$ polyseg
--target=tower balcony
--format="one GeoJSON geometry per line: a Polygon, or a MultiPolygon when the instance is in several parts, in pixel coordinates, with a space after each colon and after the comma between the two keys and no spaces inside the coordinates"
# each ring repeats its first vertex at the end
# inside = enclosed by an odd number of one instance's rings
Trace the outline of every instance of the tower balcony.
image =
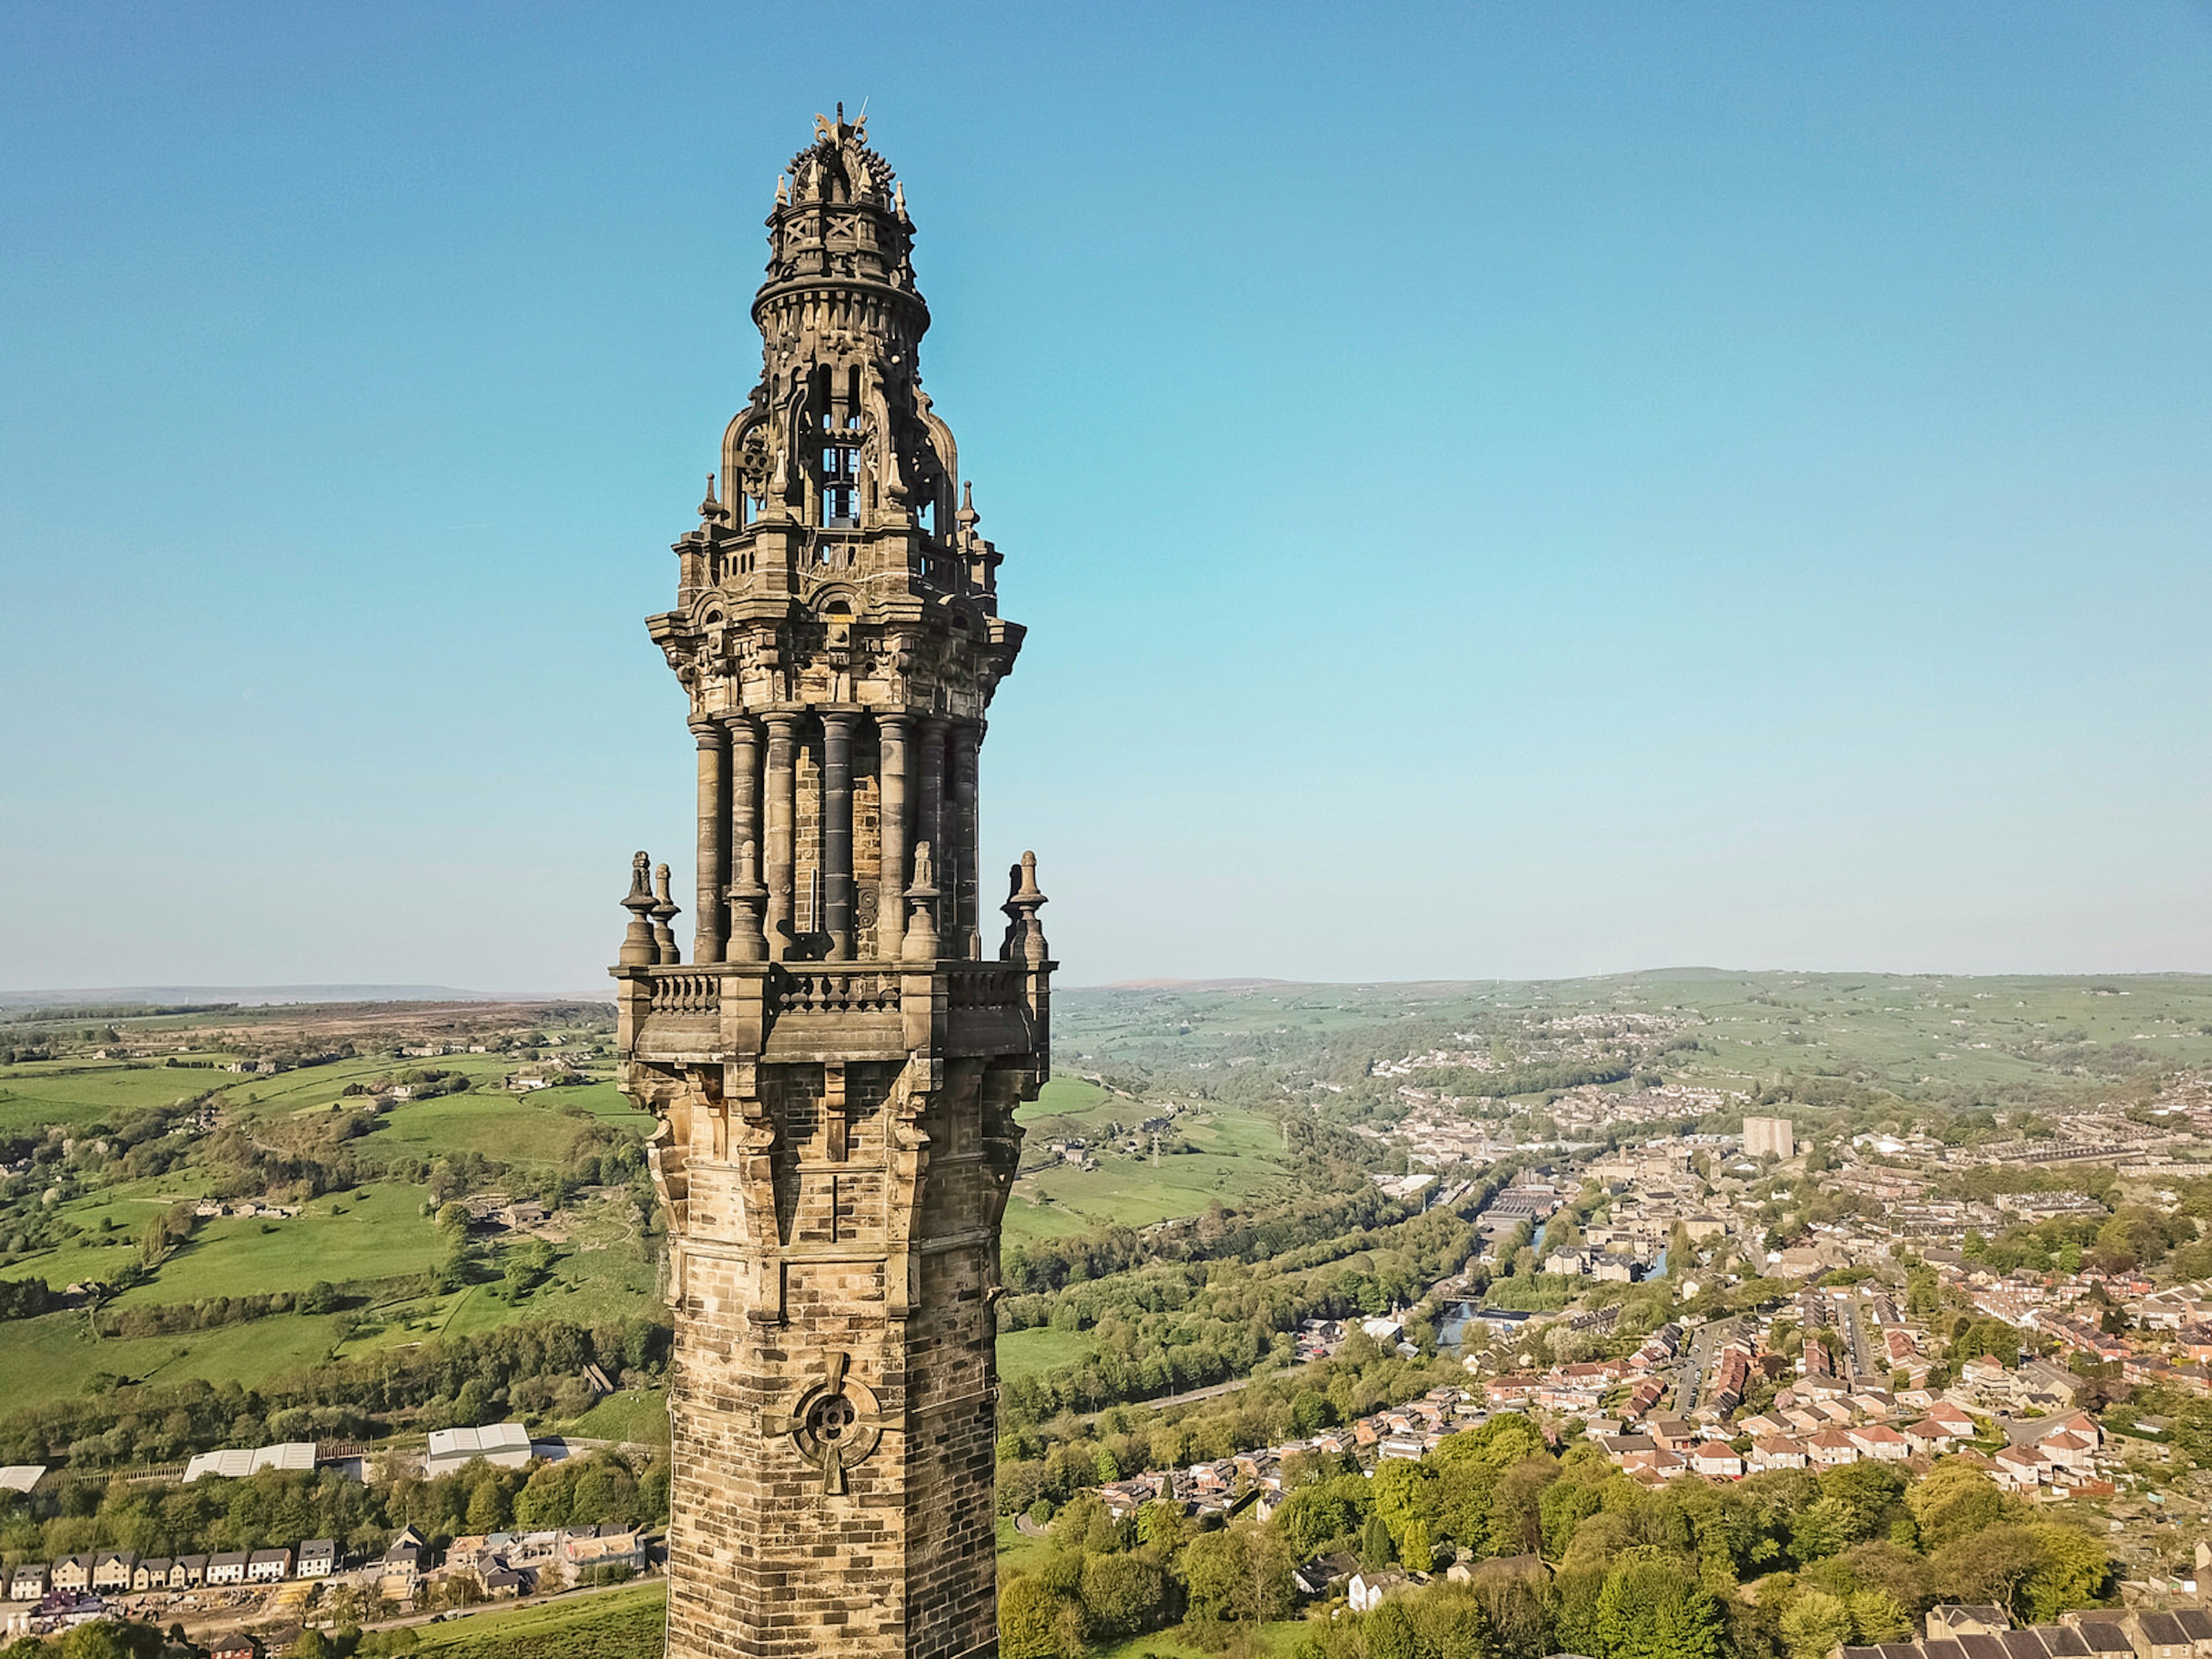
{"type": "Polygon", "coordinates": [[[1048,980],[1053,963],[943,959],[933,962],[871,961],[625,966],[617,968],[617,1044],[623,1061],[669,1068],[755,1060],[764,1061],[899,1060],[923,1050],[947,1059],[1030,1055],[1041,1072],[1048,1062],[1048,980]]]}

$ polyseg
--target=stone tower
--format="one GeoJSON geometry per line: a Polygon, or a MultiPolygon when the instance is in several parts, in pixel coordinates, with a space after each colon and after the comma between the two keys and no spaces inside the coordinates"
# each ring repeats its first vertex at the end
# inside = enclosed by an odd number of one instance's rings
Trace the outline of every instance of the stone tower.
{"type": "Polygon", "coordinates": [[[903,190],[840,107],[778,181],[767,274],[751,307],[764,343],[762,378],[726,432],[696,527],[678,541],[677,606],[647,623],[686,690],[699,769],[694,959],[680,962],[666,871],[637,854],[617,979],[623,1090],[659,1117],[652,1165],[670,1218],[670,1295],[676,1318],[669,1652],[676,1659],[839,1653],[933,1656],[995,1654],[994,1344],[1000,1224],[1021,1141],[1013,1111],[1047,1077],[1049,970],[1032,856],[1012,869],[1005,931],[987,958],[979,902],[977,757],[992,694],[1012,665],[1023,631],[996,614],[997,550],[979,535],[951,432],[921,388],[915,356],[929,316],[915,280],[903,190]]]}

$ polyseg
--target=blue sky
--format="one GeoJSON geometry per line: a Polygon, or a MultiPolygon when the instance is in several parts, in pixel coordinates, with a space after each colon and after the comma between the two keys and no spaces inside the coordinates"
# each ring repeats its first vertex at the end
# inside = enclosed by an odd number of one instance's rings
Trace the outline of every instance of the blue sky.
{"type": "Polygon", "coordinates": [[[1465,8],[12,7],[0,11],[0,987],[422,980],[507,990],[603,984],[631,849],[688,857],[691,751],[678,690],[639,622],[662,607],[719,432],[758,370],[747,316],[775,173],[836,99],[858,108],[906,185],[934,319],[923,367],[1006,560],[1003,609],[1032,629],[985,747],[986,867],[1035,847],[1066,981],[1257,973],[1293,978],[1555,975],[1674,963],[1930,970],[2212,969],[2212,9],[1998,5],[1465,8]]]}

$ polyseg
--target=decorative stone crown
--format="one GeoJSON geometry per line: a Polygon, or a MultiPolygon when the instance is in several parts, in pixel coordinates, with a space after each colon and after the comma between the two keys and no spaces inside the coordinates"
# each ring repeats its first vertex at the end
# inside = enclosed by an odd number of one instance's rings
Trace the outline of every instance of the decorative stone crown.
{"type": "Polygon", "coordinates": [[[910,258],[915,229],[892,168],[866,143],[866,115],[848,125],[840,103],[836,118],[817,115],[814,143],[793,157],[787,173],[778,179],[775,207],[768,221],[772,256],[755,313],[787,284],[825,278],[864,282],[892,289],[910,299],[926,328],[927,313],[915,281],[910,258]]]}

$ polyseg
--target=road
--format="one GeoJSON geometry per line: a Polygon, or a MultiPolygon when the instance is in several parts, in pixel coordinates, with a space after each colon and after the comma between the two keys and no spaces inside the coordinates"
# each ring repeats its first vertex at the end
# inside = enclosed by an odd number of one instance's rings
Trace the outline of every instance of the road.
{"type": "Polygon", "coordinates": [[[1736,1321],[1732,1317],[1713,1321],[1698,1328],[1692,1334],[1691,1346],[1676,1393],[1675,1415],[1686,1417],[1693,1406],[1703,1378],[1713,1364],[1714,1351],[1732,1334],[1736,1321]]]}
{"type": "Polygon", "coordinates": [[[1845,1304],[1847,1328],[1854,1369],[1853,1382],[1863,1388],[1874,1378],[1861,1304],[1855,1298],[1845,1304]]]}

